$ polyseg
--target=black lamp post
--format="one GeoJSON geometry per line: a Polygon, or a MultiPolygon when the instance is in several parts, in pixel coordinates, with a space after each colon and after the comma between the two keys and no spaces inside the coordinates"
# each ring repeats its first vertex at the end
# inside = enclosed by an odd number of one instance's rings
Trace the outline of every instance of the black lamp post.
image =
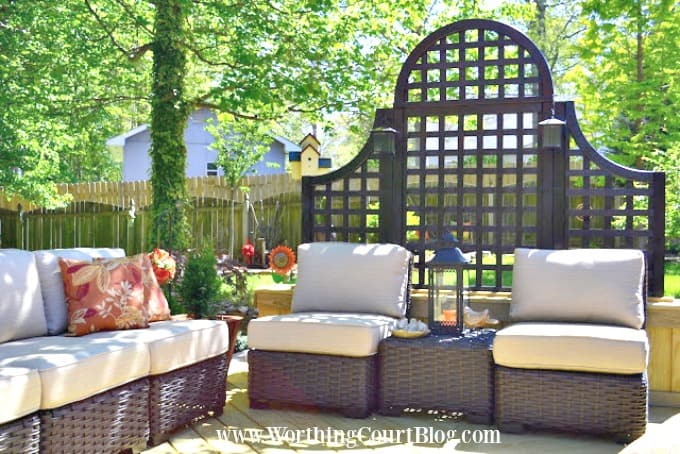
{"type": "Polygon", "coordinates": [[[470,261],[458,247],[448,247],[436,250],[434,256],[428,263],[429,288],[428,293],[429,327],[433,334],[460,336],[464,330],[464,290],[465,284],[463,276],[463,266],[470,261]]]}

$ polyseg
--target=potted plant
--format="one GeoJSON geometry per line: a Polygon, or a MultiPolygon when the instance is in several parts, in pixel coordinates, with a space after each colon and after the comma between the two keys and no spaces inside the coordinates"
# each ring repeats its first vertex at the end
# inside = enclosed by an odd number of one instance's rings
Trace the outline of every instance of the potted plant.
{"type": "Polygon", "coordinates": [[[202,247],[187,254],[182,277],[177,290],[186,311],[194,318],[212,318],[218,311],[217,302],[221,285],[221,279],[217,273],[217,262],[212,244],[207,244],[202,247]]]}

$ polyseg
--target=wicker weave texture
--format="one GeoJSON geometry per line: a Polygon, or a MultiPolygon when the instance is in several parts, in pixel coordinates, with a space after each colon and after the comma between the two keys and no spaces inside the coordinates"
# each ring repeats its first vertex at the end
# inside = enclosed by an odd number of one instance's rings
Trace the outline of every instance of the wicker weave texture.
{"type": "Polygon", "coordinates": [[[628,441],[639,437],[645,432],[647,421],[647,374],[621,375],[506,368],[498,365],[496,371],[496,411],[495,415],[499,428],[513,430],[531,428],[595,434],[611,436],[620,441],[628,441]]]}
{"type": "Polygon", "coordinates": [[[40,420],[36,412],[14,421],[0,425],[0,453],[39,453],[40,431],[40,420]]]}
{"type": "Polygon", "coordinates": [[[150,423],[150,444],[156,445],[166,440],[173,431],[186,426],[199,419],[206,416],[211,411],[216,415],[222,414],[226,399],[226,380],[228,363],[226,354],[221,354],[217,356],[186,367],[155,376],[150,377],[151,388],[149,393],[150,423]]]}
{"type": "Polygon", "coordinates": [[[470,333],[460,338],[445,336],[431,336],[415,339],[402,339],[391,337],[382,341],[379,347],[379,386],[380,392],[379,411],[384,414],[399,414],[404,409],[427,409],[462,412],[470,422],[491,423],[493,418],[494,404],[494,371],[491,350],[494,334],[491,330],[470,333]]]}
{"type": "Polygon", "coordinates": [[[53,410],[40,411],[40,453],[112,453],[127,449],[140,450],[146,446],[148,434],[148,402],[149,382],[146,377],[72,404],[66,405],[53,410]]]}
{"type": "Polygon", "coordinates": [[[274,403],[290,404],[339,411],[349,417],[366,417],[375,409],[377,390],[377,355],[366,357],[349,357],[315,354],[254,350],[248,351],[249,379],[249,395],[251,407],[256,407],[274,403]]]}

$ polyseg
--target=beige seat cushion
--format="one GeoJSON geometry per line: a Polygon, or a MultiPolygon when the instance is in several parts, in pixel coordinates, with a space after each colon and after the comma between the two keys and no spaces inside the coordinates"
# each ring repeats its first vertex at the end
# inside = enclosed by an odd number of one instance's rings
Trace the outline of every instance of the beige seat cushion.
{"type": "Polygon", "coordinates": [[[370,356],[377,352],[379,342],[390,335],[396,319],[384,315],[322,312],[307,312],[263,317],[251,320],[248,327],[248,343],[250,348],[275,351],[297,352],[356,357],[370,356]]]}
{"type": "Polygon", "coordinates": [[[117,258],[125,256],[125,250],[118,248],[74,248],[72,249],[63,249],[41,250],[34,252],[44,303],[45,316],[47,323],[47,333],[51,335],[65,333],[67,326],[67,307],[63,281],[57,258],[64,258],[91,261],[96,257],[117,258]]]}
{"type": "Polygon", "coordinates": [[[38,410],[40,406],[41,386],[40,378],[37,371],[25,368],[0,368],[0,396],[2,396],[2,403],[0,406],[0,424],[12,421],[34,412],[38,410]]]}
{"type": "Polygon", "coordinates": [[[531,249],[516,249],[514,258],[512,298],[510,316],[513,321],[546,321],[612,324],[637,328],[642,328],[644,320],[643,293],[644,267],[644,255],[640,250],[605,249],[543,250],[531,249]]]}
{"type": "Polygon", "coordinates": [[[393,317],[403,317],[405,312],[409,277],[410,252],[401,246],[390,244],[360,244],[336,242],[319,242],[299,245],[298,250],[298,277],[292,300],[292,312],[341,312],[382,314],[393,317]]]}
{"type": "Polygon", "coordinates": [[[40,376],[41,388],[41,409],[50,409],[81,400],[99,393],[148,375],[150,363],[148,347],[144,344],[127,340],[97,339],[90,336],[76,337],[48,336],[21,340],[0,344],[0,367],[21,367],[37,370],[40,376]]]}
{"type": "Polygon", "coordinates": [[[38,272],[33,254],[31,252],[15,249],[0,249],[0,342],[37,336],[41,336],[47,333],[46,319],[43,305],[38,272]]]}
{"type": "Polygon", "coordinates": [[[593,372],[615,374],[637,374],[646,370],[649,347],[646,332],[642,330],[624,327],[607,325],[552,323],[527,323],[514,324],[497,332],[493,346],[493,357],[497,365],[515,368],[593,372]]]}
{"type": "Polygon", "coordinates": [[[172,321],[152,322],[148,329],[103,332],[96,333],[86,336],[96,339],[120,341],[133,341],[147,346],[150,354],[150,375],[160,374],[186,366],[226,353],[229,347],[229,331],[226,322],[211,320],[187,320],[185,321],[172,321]]]}

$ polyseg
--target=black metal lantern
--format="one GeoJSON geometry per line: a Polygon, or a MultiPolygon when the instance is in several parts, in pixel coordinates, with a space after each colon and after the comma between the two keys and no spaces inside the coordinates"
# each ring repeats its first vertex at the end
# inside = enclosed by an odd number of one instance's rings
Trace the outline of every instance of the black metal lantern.
{"type": "Polygon", "coordinates": [[[463,266],[470,261],[458,247],[449,247],[436,250],[434,256],[428,263],[429,289],[428,293],[429,327],[433,334],[460,336],[464,329],[464,290],[465,284],[463,276],[463,266]]]}
{"type": "Polygon", "coordinates": [[[386,127],[372,129],[373,147],[374,153],[381,154],[395,154],[396,150],[395,141],[398,131],[392,128],[386,127]]]}
{"type": "Polygon", "coordinates": [[[562,138],[563,128],[566,123],[564,121],[556,118],[552,112],[550,117],[538,123],[538,124],[542,129],[543,146],[547,148],[562,148],[562,138]]]}

